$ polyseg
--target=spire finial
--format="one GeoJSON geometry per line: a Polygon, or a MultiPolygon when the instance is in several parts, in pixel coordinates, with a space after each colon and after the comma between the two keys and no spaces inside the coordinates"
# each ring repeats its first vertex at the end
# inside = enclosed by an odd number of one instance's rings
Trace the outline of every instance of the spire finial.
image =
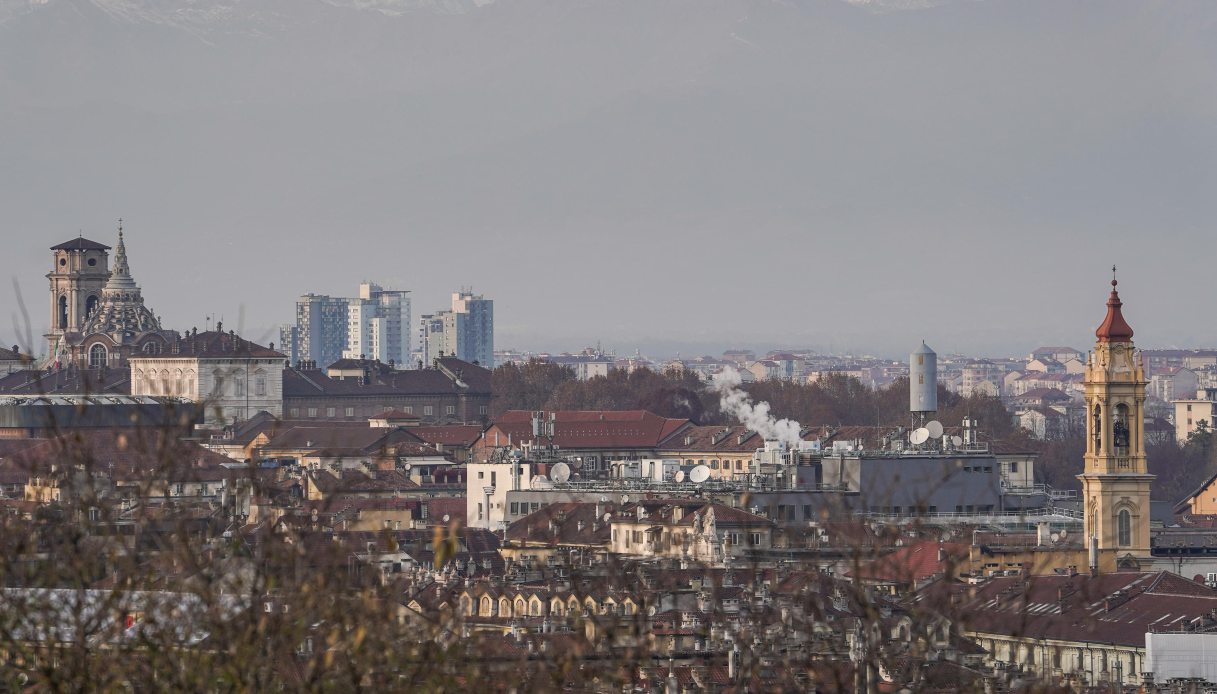
{"type": "Polygon", "coordinates": [[[1113,278],[1111,283],[1114,288],[1118,283],[1116,278],[1116,274],[1117,268],[1115,264],[1113,264],[1112,269],[1113,278]]]}
{"type": "Polygon", "coordinates": [[[118,222],[118,231],[120,239],[122,238],[123,234],[123,219],[119,217],[118,222]]]}

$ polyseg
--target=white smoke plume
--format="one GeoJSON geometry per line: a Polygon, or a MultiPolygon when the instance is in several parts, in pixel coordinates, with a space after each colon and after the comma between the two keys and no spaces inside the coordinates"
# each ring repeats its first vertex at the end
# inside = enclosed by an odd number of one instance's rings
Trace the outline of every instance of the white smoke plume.
{"type": "Polygon", "coordinates": [[[735,368],[729,366],[713,377],[710,386],[712,390],[720,395],[720,407],[722,411],[734,416],[749,429],[758,432],[765,440],[777,440],[789,447],[796,447],[800,439],[801,424],[791,419],[775,419],[770,413],[770,406],[767,402],[753,403],[751,397],[739,388],[742,378],[735,368]]]}

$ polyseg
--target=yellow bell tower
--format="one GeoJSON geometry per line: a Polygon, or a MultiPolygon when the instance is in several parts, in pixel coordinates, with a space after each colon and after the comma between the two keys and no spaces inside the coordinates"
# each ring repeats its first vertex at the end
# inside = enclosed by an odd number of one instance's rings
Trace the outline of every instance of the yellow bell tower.
{"type": "Polygon", "coordinates": [[[1139,560],[1150,557],[1150,484],[1154,476],[1148,473],[1144,445],[1144,408],[1146,384],[1143,361],[1132,342],[1133,331],[1123,317],[1113,268],[1112,289],[1108,300],[1106,317],[1096,331],[1097,343],[1088,358],[1084,384],[1085,401],[1087,406],[1087,445],[1084,471],[1078,477],[1082,484],[1085,518],[1085,537],[1089,547],[1091,568],[1104,573],[1123,568],[1137,568],[1139,560]]]}

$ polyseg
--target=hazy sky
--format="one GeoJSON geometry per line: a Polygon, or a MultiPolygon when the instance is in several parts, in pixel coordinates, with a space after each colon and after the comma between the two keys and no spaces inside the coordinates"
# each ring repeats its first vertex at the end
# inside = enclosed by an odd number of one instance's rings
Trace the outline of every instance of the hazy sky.
{"type": "Polygon", "coordinates": [[[220,0],[0,0],[0,276],[0,345],[14,342],[15,282],[31,311],[36,334],[46,328],[48,247],[78,234],[113,245],[116,218],[125,218],[133,274],[166,326],[185,331],[215,313],[255,337],[293,317],[295,296],[307,291],[351,295],[364,278],[413,291],[415,315],[447,305],[450,292],[464,285],[495,299],[499,347],[571,349],[598,342],[622,352],[706,352],[732,346],[780,346],[902,354],[924,339],[941,353],[1018,354],[1044,343],[1087,347],[1102,316],[1111,264],[1118,263],[1126,313],[1142,346],[1216,346],[1212,277],[1217,239],[1217,2],[969,0],[851,3],[840,0],[220,0]]]}

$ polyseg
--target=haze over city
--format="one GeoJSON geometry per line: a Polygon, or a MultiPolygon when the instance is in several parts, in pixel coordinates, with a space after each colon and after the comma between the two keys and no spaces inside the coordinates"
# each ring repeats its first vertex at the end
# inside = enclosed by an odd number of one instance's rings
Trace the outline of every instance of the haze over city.
{"type": "MultiPolygon", "coordinates": [[[[180,7],[146,0],[0,1],[0,205],[7,225],[0,275],[20,289],[32,317],[33,347],[42,347],[47,246],[78,234],[113,245],[117,218],[124,217],[134,273],[165,325],[185,331],[212,314],[257,339],[293,318],[294,299],[303,292],[346,294],[362,279],[413,292],[415,312],[446,305],[448,294],[465,285],[496,299],[496,344],[521,349],[577,349],[596,342],[619,352],[716,353],[727,347],[793,347],[899,355],[924,337],[941,352],[1021,354],[1040,344],[1087,345],[1112,264],[1117,264],[1142,347],[1217,345],[1217,324],[1204,318],[1212,303],[1195,283],[1208,275],[1217,242],[1212,229],[1217,187],[1217,5],[1205,2],[845,2],[838,0],[608,3],[579,0],[300,2],[206,0],[180,7]]],[[[20,314],[13,292],[0,297],[6,335],[20,314]]]]}

